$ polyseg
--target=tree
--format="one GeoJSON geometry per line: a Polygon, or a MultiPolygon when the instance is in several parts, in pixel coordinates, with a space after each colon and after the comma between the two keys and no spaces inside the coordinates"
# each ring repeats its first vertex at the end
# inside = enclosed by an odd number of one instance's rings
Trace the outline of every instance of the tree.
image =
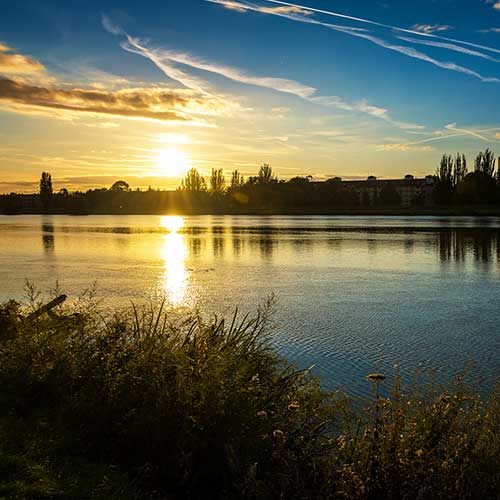
{"type": "Polygon", "coordinates": [[[468,174],[458,187],[458,195],[461,202],[468,203],[492,203],[496,201],[497,197],[497,188],[495,179],[484,172],[480,171],[476,171],[468,174]]]}
{"type": "Polygon", "coordinates": [[[236,189],[241,187],[244,183],[244,177],[240,174],[238,170],[234,170],[232,173],[231,178],[230,188],[232,189],[236,189]]]}
{"type": "Polygon", "coordinates": [[[40,180],[40,197],[43,208],[45,209],[49,208],[52,199],[53,191],[52,183],[51,174],[47,172],[42,172],[40,180]]]}
{"type": "Polygon", "coordinates": [[[467,174],[467,164],[466,159],[464,154],[457,153],[456,159],[454,164],[453,179],[453,183],[454,189],[463,181],[467,174]]]}
{"type": "Polygon", "coordinates": [[[118,180],[120,181],[116,181],[111,187],[110,190],[116,192],[116,191],[120,192],[129,191],[130,188],[128,183],[122,180],[118,180]]]}
{"type": "Polygon", "coordinates": [[[203,177],[196,168],[191,168],[187,173],[181,184],[181,190],[191,192],[200,192],[206,190],[206,185],[205,181],[203,177]]]}
{"type": "Polygon", "coordinates": [[[277,181],[272,169],[268,164],[263,164],[260,168],[258,176],[258,183],[261,184],[269,184],[277,181]]]}
{"type": "Polygon", "coordinates": [[[453,181],[453,175],[454,163],[451,155],[444,154],[440,162],[440,165],[437,172],[437,176],[440,183],[452,185],[453,181]]]}
{"type": "Polygon", "coordinates": [[[455,177],[454,179],[455,165],[453,159],[450,155],[444,154],[436,173],[436,181],[434,189],[434,197],[437,204],[448,204],[452,202],[454,193],[454,185],[455,177]]]}
{"type": "Polygon", "coordinates": [[[225,187],[225,180],[222,169],[212,169],[210,179],[210,190],[213,195],[220,195],[224,193],[225,187]]]}
{"type": "Polygon", "coordinates": [[[475,160],[475,172],[481,172],[490,177],[494,177],[495,167],[495,157],[493,152],[488,148],[483,152],[479,153],[475,160]]]}

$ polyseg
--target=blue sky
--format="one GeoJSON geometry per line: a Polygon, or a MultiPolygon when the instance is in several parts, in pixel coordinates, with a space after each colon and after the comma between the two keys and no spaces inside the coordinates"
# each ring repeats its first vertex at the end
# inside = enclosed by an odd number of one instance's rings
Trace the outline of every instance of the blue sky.
{"type": "Polygon", "coordinates": [[[320,179],[335,175],[354,178],[374,174],[384,177],[397,177],[409,172],[421,175],[434,171],[442,153],[464,151],[471,164],[475,154],[488,146],[500,153],[500,3],[495,0],[383,1],[311,0],[296,2],[255,0],[109,1],[3,1],[0,25],[0,167],[3,179],[0,191],[33,188],[42,169],[51,171],[58,184],[83,189],[125,178],[134,186],[175,186],[186,169],[195,166],[206,174],[213,167],[253,174],[260,163],[270,163],[283,178],[308,173],[320,179]]]}

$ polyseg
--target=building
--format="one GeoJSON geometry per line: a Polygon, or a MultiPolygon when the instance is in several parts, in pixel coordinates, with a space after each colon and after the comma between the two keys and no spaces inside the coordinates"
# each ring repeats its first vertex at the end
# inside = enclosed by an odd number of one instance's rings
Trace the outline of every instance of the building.
{"type": "Polygon", "coordinates": [[[429,175],[424,178],[416,178],[412,175],[408,174],[402,179],[378,179],[374,176],[370,176],[365,180],[344,180],[337,178],[341,183],[342,188],[349,191],[357,197],[360,205],[367,205],[372,206],[379,203],[384,203],[384,196],[396,192],[399,197],[401,206],[405,206],[420,205],[429,206],[433,204],[433,198],[434,180],[433,176],[429,175]]]}

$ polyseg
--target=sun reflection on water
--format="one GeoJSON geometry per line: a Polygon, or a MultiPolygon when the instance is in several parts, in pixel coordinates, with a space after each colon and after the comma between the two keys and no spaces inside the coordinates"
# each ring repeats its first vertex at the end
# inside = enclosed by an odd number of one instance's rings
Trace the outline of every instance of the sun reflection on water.
{"type": "Polygon", "coordinates": [[[185,263],[187,252],[184,236],[180,231],[184,226],[184,219],[179,216],[165,216],[160,218],[160,226],[168,230],[168,234],[164,235],[164,241],[162,249],[162,255],[165,271],[162,278],[162,288],[172,305],[176,306],[180,306],[184,304],[186,300],[188,274],[185,263]]]}

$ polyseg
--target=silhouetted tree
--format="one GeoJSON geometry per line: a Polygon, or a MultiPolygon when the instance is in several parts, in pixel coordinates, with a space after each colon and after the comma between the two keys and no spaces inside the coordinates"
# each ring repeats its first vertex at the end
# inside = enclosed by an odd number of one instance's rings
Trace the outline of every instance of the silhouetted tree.
{"type": "Polygon", "coordinates": [[[434,191],[434,197],[437,204],[448,204],[452,202],[454,193],[454,162],[452,157],[445,154],[442,158],[436,173],[436,179],[434,191]]]}
{"type": "Polygon", "coordinates": [[[497,188],[495,179],[491,176],[481,171],[476,171],[468,174],[458,187],[458,193],[459,201],[466,203],[491,203],[495,201],[497,197],[497,188]]]}
{"type": "Polygon", "coordinates": [[[275,182],[277,182],[277,179],[274,174],[272,168],[267,164],[263,164],[260,168],[258,176],[258,183],[261,184],[269,184],[275,182]]]}
{"type": "Polygon", "coordinates": [[[454,165],[453,176],[453,186],[455,190],[460,182],[462,182],[467,174],[467,164],[466,160],[465,155],[458,153],[457,154],[454,165]]]}
{"type": "Polygon", "coordinates": [[[488,176],[493,177],[495,170],[495,159],[494,154],[488,147],[484,152],[480,152],[477,156],[475,160],[475,172],[481,172],[488,176]]]}
{"type": "Polygon", "coordinates": [[[214,195],[220,195],[224,193],[225,189],[225,180],[222,169],[212,169],[210,179],[210,192],[214,195]]]}
{"type": "Polygon", "coordinates": [[[128,183],[122,180],[118,180],[120,181],[116,181],[111,187],[110,190],[115,192],[118,191],[120,192],[129,191],[130,187],[128,183]]]}
{"type": "Polygon", "coordinates": [[[196,168],[191,168],[187,173],[181,184],[181,190],[192,192],[197,192],[206,191],[206,185],[205,180],[201,174],[200,174],[196,168]]]}
{"type": "Polygon", "coordinates": [[[238,170],[234,170],[232,173],[231,178],[230,188],[232,189],[236,189],[240,187],[244,184],[244,177],[240,174],[238,170]]]}
{"type": "Polygon", "coordinates": [[[45,210],[49,208],[51,203],[53,192],[51,174],[47,172],[42,172],[40,180],[40,198],[42,205],[45,210]]]}

